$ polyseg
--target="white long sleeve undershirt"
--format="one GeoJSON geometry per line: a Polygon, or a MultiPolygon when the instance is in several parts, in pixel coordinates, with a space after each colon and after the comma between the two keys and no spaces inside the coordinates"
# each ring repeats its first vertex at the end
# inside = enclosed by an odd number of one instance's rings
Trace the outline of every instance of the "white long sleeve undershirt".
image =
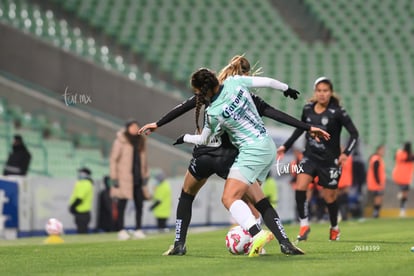
{"type": "Polygon", "coordinates": [[[204,127],[201,134],[197,135],[195,135],[185,134],[183,138],[184,142],[199,145],[206,145],[208,142],[210,138],[211,133],[211,129],[206,127],[204,127]]]}
{"type": "Polygon", "coordinates": [[[266,77],[249,77],[252,78],[252,87],[257,88],[263,88],[263,87],[276,89],[278,90],[285,91],[288,89],[288,85],[287,84],[272,78],[266,77]]]}
{"type": "MultiPolygon", "coordinates": [[[[267,77],[247,76],[243,76],[243,78],[251,78],[252,82],[250,87],[257,88],[271,88],[276,89],[281,91],[285,91],[288,89],[288,85],[282,82],[272,78],[267,77]]],[[[184,142],[199,145],[206,145],[211,137],[210,137],[212,133],[211,129],[207,127],[204,127],[201,134],[197,135],[195,135],[185,134],[183,138],[184,142]]]]}

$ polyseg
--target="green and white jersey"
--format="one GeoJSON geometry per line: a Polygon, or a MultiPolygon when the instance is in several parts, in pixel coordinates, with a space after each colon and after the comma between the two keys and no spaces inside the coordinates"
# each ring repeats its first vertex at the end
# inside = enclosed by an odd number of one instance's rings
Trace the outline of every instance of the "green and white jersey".
{"type": "Polygon", "coordinates": [[[212,137],[222,134],[223,132],[227,132],[232,143],[239,149],[239,153],[230,170],[228,178],[236,178],[247,183],[253,183],[257,180],[263,183],[275,159],[276,153],[276,148],[270,136],[268,135],[263,122],[259,114],[248,90],[249,87],[269,87],[284,91],[289,86],[274,79],[262,77],[233,76],[225,80],[221,89],[212,99],[211,105],[207,108],[204,127],[201,135],[192,135],[186,134],[183,138],[184,142],[198,144],[207,144],[212,137]]]}
{"type": "Polygon", "coordinates": [[[235,146],[239,148],[244,144],[249,144],[264,138],[267,134],[263,121],[258,113],[250,94],[248,88],[252,86],[252,79],[238,76],[230,77],[224,81],[222,90],[212,102],[206,111],[206,123],[205,125],[211,129],[212,133],[219,133],[226,131],[229,135],[231,141],[235,146]]]}
{"type": "Polygon", "coordinates": [[[223,84],[221,91],[214,96],[210,105],[206,110],[205,122],[203,130],[200,135],[193,135],[185,134],[184,141],[189,143],[206,145],[212,136],[217,136],[223,133],[224,131],[228,133],[231,141],[237,148],[260,141],[268,136],[263,121],[259,115],[248,89],[250,87],[267,87],[277,89],[283,91],[288,88],[287,84],[271,78],[263,77],[233,76],[226,79],[223,84]]]}

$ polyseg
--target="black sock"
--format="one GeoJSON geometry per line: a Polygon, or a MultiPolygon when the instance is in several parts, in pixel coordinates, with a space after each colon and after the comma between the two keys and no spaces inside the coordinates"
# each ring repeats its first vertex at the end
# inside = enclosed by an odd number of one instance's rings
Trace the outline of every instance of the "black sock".
{"type": "Polygon", "coordinates": [[[337,226],[338,222],[338,205],[336,199],[334,202],[327,204],[329,203],[326,203],[329,215],[331,226],[333,227],[337,226]]]}
{"type": "Polygon", "coordinates": [[[379,217],[379,213],[380,211],[381,205],[375,204],[374,207],[373,213],[373,217],[377,218],[379,217]]]}
{"type": "Polygon", "coordinates": [[[260,213],[261,214],[265,224],[274,235],[279,242],[280,243],[283,241],[288,240],[288,238],[281,221],[276,211],[271,205],[268,199],[264,198],[258,202],[254,205],[255,207],[260,213]]]}
{"type": "Polygon", "coordinates": [[[182,191],[181,192],[176,212],[176,223],[175,238],[174,247],[180,244],[183,245],[185,244],[189,224],[190,224],[192,213],[192,204],[194,200],[195,196],[189,194],[182,191]]]}
{"type": "Polygon", "coordinates": [[[306,218],[308,215],[306,203],[306,191],[300,191],[296,190],[295,195],[297,209],[299,218],[302,219],[306,218]]]}
{"type": "Polygon", "coordinates": [[[252,237],[253,237],[261,231],[261,227],[257,224],[254,225],[248,229],[248,231],[252,237]]]}
{"type": "Polygon", "coordinates": [[[400,207],[400,209],[405,209],[407,198],[401,198],[400,207]]]}

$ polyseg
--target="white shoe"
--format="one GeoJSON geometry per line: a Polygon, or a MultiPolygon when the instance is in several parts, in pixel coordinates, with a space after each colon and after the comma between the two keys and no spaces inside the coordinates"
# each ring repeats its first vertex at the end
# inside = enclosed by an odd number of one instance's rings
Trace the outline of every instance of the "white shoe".
{"type": "Polygon", "coordinates": [[[129,236],[128,232],[124,229],[118,232],[118,240],[126,240],[130,239],[130,234],[129,236]]]}
{"type": "Polygon", "coordinates": [[[142,230],[138,230],[134,231],[132,235],[134,239],[142,239],[146,238],[146,236],[142,230]]]}
{"type": "Polygon", "coordinates": [[[406,217],[406,213],[405,209],[401,209],[399,215],[399,217],[406,217]]]}

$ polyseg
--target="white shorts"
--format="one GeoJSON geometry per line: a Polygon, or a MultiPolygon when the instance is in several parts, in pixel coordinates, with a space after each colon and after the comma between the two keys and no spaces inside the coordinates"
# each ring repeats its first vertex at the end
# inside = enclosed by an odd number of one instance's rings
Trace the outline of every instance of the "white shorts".
{"type": "Polygon", "coordinates": [[[267,175],[275,161],[276,155],[276,147],[273,141],[269,136],[267,138],[253,144],[249,144],[244,146],[239,149],[239,153],[229,172],[228,178],[234,178],[246,183],[251,184],[255,182],[256,180],[262,183],[266,180],[267,175]]]}

